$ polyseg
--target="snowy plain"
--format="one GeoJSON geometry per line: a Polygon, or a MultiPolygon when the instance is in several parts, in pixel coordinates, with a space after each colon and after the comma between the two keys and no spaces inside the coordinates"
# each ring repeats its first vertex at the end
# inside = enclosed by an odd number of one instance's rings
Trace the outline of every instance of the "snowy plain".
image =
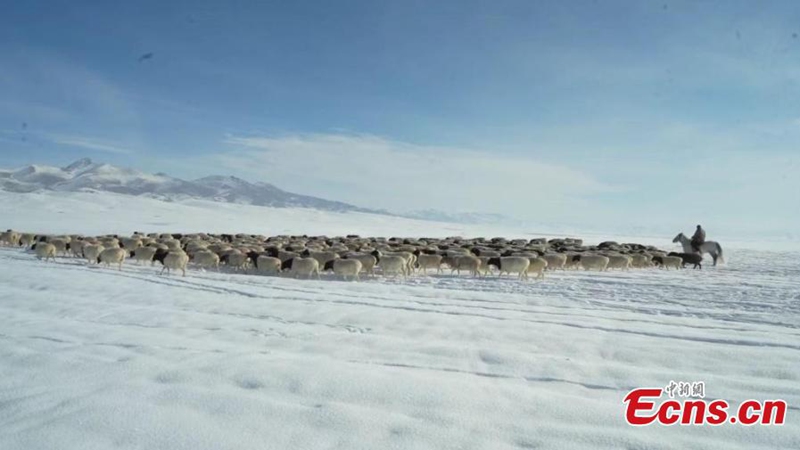
{"type": "MultiPolygon", "coordinates": [[[[0,449],[321,449],[511,449],[695,449],[800,448],[800,253],[793,251],[754,251],[724,242],[728,264],[699,271],[559,272],[540,282],[444,276],[416,276],[406,280],[375,279],[353,284],[326,277],[319,281],[191,270],[187,277],[159,276],[157,267],[126,265],[121,271],[86,266],[73,258],[44,264],[22,250],[0,248],[0,449]],[[624,421],[623,396],[634,387],[662,387],[670,381],[705,381],[707,397],[737,401],[784,398],[790,406],[785,426],[629,427],[624,421]]],[[[190,231],[427,236],[583,236],[579,230],[516,230],[493,226],[465,226],[355,213],[346,214],[199,202],[171,203],[122,195],[61,193],[0,194],[0,227],[39,232],[90,234],[141,231],[190,231]]],[[[669,235],[647,239],[611,235],[596,239],[634,240],[673,249],[669,235]]]]}

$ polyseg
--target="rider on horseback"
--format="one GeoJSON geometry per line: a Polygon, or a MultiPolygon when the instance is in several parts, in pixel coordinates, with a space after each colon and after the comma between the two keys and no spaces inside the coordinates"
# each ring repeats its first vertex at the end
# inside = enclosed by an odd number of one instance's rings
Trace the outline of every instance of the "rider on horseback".
{"type": "Polygon", "coordinates": [[[695,252],[700,253],[700,248],[705,241],[706,233],[701,227],[702,226],[698,224],[695,232],[691,239],[691,244],[692,248],[695,252]]]}

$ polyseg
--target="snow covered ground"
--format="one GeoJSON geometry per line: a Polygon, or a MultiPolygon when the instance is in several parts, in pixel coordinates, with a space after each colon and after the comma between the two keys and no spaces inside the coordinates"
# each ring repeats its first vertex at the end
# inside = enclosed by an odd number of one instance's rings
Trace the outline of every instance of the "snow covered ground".
{"type": "MultiPolygon", "coordinates": [[[[541,282],[442,276],[354,283],[324,278],[320,281],[193,271],[185,278],[157,275],[157,268],[127,265],[122,272],[86,266],[72,258],[45,264],[19,249],[0,249],[0,449],[319,449],[458,449],[473,448],[700,449],[799,448],[800,440],[800,253],[728,250],[728,265],[696,271],[634,271],[627,273],[558,273],[541,282]],[[736,401],[784,398],[790,405],[785,426],[631,427],[625,424],[622,398],[633,387],[665,386],[670,380],[705,381],[707,397],[736,401]]],[[[176,205],[136,198],[104,195],[89,204],[72,194],[55,203],[43,193],[23,204],[13,196],[2,199],[3,229],[93,233],[147,229],[203,229],[277,234],[286,232],[426,235],[459,234],[509,235],[514,230],[486,229],[368,216],[257,208],[221,204],[212,214],[203,204],[176,205]],[[105,221],[102,211],[115,213],[105,221]]]]}
{"type": "Polygon", "coordinates": [[[82,193],[45,191],[26,194],[0,192],[0,227],[46,233],[78,233],[85,234],[124,233],[129,234],[136,230],[151,232],[182,232],[253,233],[269,235],[287,234],[340,235],[356,233],[373,236],[396,233],[406,236],[446,236],[462,234],[479,235],[497,233],[501,235],[520,234],[520,230],[513,230],[495,226],[462,225],[451,223],[441,223],[382,215],[353,212],[342,213],[298,208],[274,208],[198,200],[187,200],[180,202],[168,202],[151,198],[109,193],[82,193]]]}

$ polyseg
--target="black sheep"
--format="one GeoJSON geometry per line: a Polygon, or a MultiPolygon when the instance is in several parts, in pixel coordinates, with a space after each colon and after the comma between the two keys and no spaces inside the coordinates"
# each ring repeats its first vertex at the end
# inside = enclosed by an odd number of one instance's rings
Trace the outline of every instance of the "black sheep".
{"type": "Polygon", "coordinates": [[[251,251],[246,254],[252,263],[254,268],[258,269],[258,267],[257,262],[258,258],[261,254],[255,251],[251,251]]]}
{"type": "Polygon", "coordinates": [[[684,267],[688,264],[693,264],[695,269],[702,269],[702,263],[701,265],[703,259],[701,254],[695,253],[686,253],[670,252],[667,256],[676,256],[681,258],[683,262],[682,264],[684,267]]]}
{"type": "Polygon", "coordinates": [[[334,264],[336,260],[337,259],[333,259],[331,260],[326,262],[321,270],[322,272],[333,271],[334,269],[334,264]]]}
{"type": "Polygon", "coordinates": [[[160,248],[158,249],[157,249],[155,254],[153,258],[153,261],[159,261],[163,266],[165,258],[169,252],[170,251],[160,248]]]}

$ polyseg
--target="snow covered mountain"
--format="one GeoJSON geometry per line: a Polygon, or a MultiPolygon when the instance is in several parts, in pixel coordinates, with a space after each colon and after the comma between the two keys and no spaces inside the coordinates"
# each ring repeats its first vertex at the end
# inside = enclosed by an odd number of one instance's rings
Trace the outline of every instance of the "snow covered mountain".
{"type": "Polygon", "coordinates": [[[215,201],[259,206],[308,208],[331,211],[345,212],[350,211],[380,213],[387,212],[367,209],[345,203],[286,192],[268,183],[252,183],[235,177],[225,176],[211,176],[189,181],[176,178],[163,174],[149,174],[132,169],[94,162],[87,157],[62,168],[40,165],[31,165],[17,170],[0,170],[0,190],[19,193],[35,192],[44,190],[68,192],[111,192],[121,194],[150,197],[170,201],[186,199],[202,199],[215,201]]]}

